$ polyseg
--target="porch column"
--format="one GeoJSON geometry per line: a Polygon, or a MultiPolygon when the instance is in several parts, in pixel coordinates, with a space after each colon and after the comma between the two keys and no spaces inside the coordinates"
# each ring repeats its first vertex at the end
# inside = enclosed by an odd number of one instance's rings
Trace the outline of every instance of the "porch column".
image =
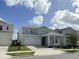
{"type": "Polygon", "coordinates": [[[21,35],[20,42],[23,46],[24,44],[24,42],[23,35],[21,35]]]}
{"type": "Polygon", "coordinates": [[[63,36],[64,40],[64,46],[66,46],[66,40],[65,36],[63,36]]]}
{"type": "Polygon", "coordinates": [[[50,44],[50,36],[47,36],[47,45],[49,48],[50,44]]]}
{"type": "Polygon", "coordinates": [[[55,40],[56,38],[54,34],[54,36],[54,47],[55,45],[55,40]]]}

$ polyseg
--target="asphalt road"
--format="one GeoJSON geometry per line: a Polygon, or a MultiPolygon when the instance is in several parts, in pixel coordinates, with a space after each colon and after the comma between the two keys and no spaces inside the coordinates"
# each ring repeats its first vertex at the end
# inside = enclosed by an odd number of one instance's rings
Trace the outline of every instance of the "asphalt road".
{"type": "Polygon", "coordinates": [[[79,54],[63,54],[61,55],[56,55],[44,56],[37,56],[25,57],[16,57],[12,59],[79,59],[79,54]]]}

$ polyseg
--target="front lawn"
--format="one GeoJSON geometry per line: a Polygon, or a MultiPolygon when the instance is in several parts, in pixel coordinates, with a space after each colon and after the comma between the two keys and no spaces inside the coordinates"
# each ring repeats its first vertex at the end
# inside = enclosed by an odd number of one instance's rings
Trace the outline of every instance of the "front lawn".
{"type": "Polygon", "coordinates": [[[7,53],[7,55],[16,56],[33,56],[34,54],[34,52],[22,52],[20,53],[7,53]]]}
{"type": "Polygon", "coordinates": [[[8,52],[17,51],[32,51],[32,50],[25,46],[9,46],[8,51],[8,52]]]}
{"type": "Polygon", "coordinates": [[[79,47],[75,48],[76,49],[72,48],[53,48],[56,50],[60,50],[64,51],[68,53],[79,53],[79,47]]]}
{"type": "Polygon", "coordinates": [[[34,51],[33,51],[27,47],[22,45],[18,46],[16,46],[10,45],[8,49],[8,53],[6,53],[7,55],[16,56],[26,56],[24,55],[29,56],[27,55],[31,56],[34,55],[34,51]],[[20,53],[20,51],[21,51],[21,52],[20,53]],[[29,52],[28,53],[28,51],[29,51],[29,52]],[[11,53],[10,54],[10,52],[11,52],[11,53]],[[13,52],[13,53],[12,54],[12,52],[13,52]],[[18,53],[17,54],[17,52],[18,52],[18,53]]]}
{"type": "Polygon", "coordinates": [[[75,48],[77,49],[70,48],[72,49],[60,49],[62,50],[69,53],[79,53],[79,49],[75,48]]]}

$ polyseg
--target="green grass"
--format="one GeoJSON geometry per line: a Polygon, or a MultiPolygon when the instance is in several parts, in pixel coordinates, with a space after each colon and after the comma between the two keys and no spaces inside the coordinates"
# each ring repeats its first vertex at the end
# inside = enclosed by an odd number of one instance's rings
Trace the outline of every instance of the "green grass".
{"type": "Polygon", "coordinates": [[[65,52],[74,53],[79,53],[79,49],[77,47],[75,50],[72,48],[68,49],[59,49],[65,51],[65,52]]]}
{"type": "Polygon", "coordinates": [[[25,46],[9,46],[8,51],[8,52],[17,51],[32,51],[32,50],[25,46]]]}
{"type": "Polygon", "coordinates": [[[75,48],[75,51],[74,48],[55,48],[56,50],[60,50],[64,51],[68,53],[79,53],[79,48],[75,48]]]}
{"type": "Polygon", "coordinates": [[[33,56],[34,54],[34,52],[23,52],[21,53],[7,53],[7,55],[16,56],[33,56]]]}
{"type": "Polygon", "coordinates": [[[66,52],[71,53],[79,53],[79,51],[77,50],[66,50],[66,52]]]}
{"type": "Polygon", "coordinates": [[[30,56],[34,55],[34,52],[30,49],[28,47],[24,46],[20,45],[22,46],[14,46],[10,45],[8,49],[8,52],[14,52],[16,53],[7,53],[7,55],[16,56],[30,56]],[[22,52],[18,53],[20,52],[17,53],[14,51],[32,51],[30,52],[22,52]]]}
{"type": "Polygon", "coordinates": [[[76,50],[72,49],[68,49],[66,50],[62,50],[67,52],[70,53],[79,53],[79,49],[74,49],[76,50]]]}
{"type": "MultiPolygon", "coordinates": [[[[59,49],[62,50],[66,50],[64,51],[71,50],[75,50],[72,48],[70,49],[59,49]]],[[[79,49],[74,49],[77,50],[79,51],[79,49]]]]}

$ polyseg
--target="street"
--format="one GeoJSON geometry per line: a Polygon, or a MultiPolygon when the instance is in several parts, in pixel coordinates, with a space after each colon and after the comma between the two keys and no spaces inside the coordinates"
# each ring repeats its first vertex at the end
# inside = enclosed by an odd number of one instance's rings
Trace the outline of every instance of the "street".
{"type": "Polygon", "coordinates": [[[43,56],[37,56],[25,57],[16,57],[12,59],[79,59],[79,54],[63,54],[61,55],[55,55],[43,56]]]}
{"type": "MultiPolygon", "coordinates": [[[[45,55],[41,55],[37,56],[39,55],[31,56],[16,56],[18,57],[13,56],[15,57],[7,55],[6,56],[7,46],[1,46],[0,49],[0,59],[79,59],[79,53],[72,53],[74,54],[68,53],[57,54],[47,55],[49,54],[45,55]]],[[[39,50],[39,51],[44,54],[44,50],[47,51],[49,49],[45,49],[41,52],[41,50],[39,50]]],[[[54,53],[56,52],[52,52],[52,51],[50,52],[54,53]]],[[[49,52],[50,50],[51,50],[50,48],[49,52]]]]}

